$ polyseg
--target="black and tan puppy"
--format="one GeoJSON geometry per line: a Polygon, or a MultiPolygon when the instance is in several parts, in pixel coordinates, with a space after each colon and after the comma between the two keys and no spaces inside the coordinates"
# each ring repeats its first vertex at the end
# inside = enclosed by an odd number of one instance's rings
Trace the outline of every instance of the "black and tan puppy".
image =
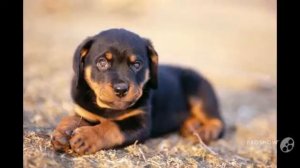
{"type": "Polygon", "coordinates": [[[56,150],[64,151],[70,149],[79,154],[86,154],[93,153],[102,149],[106,149],[131,144],[137,140],[140,142],[149,137],[157,136],[175,130],[180,130],[181,134],[188,137],[193,137],[193,133],[198,133],[203,141],[207,143],[220,137],[224,129],[224,124],[220,113],[216,96],[212,87],[207,80],[192,70],[170,66],[158,65],[158,55],[150,41],[124,29],[110,29],[88,38],[80,44],[74,54],[73,67],[75,74],[72,83],[72,97],[75,103],[75,109],[76,115],[63,118],[54,131],[52,137],[51,142],[56,150]]]}

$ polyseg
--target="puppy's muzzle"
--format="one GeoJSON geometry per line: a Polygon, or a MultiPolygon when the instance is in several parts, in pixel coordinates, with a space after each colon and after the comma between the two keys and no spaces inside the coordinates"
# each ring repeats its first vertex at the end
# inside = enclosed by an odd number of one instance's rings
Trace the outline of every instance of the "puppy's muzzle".
{"type": "Polygon", "coordinates": [[[128,84],[124,82],[119,82],[121,83],[117,83],[113,85],[114,92],[116,96],[121,97],[119,98],[126,96],[128,92],[129,88],[129,85],[128,84]]]}

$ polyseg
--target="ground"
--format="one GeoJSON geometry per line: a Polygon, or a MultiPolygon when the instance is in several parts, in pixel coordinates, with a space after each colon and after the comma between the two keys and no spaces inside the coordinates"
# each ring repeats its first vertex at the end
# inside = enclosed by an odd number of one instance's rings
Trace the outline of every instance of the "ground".
{"type": "MultiPolygon", "coordinates": [[[[152,167],[218,167],[223,165],[227,167],[275,167],[276,163],[276,132],[276,123],[275,94],[274,90],[266,90],[262,91],[254,91],[242,93],[235,93],[231,91],[228,93],[222,93],[223,110],[227,123],[226,138],[217,141],[206,147],[203,143],[193,144],[179,136],[178,133],[172,133],[163,137],[149,140],[144,144],[134,144],[123,149],[107,150],[95,153],[97,154],[78,157],[72,154],[61,154],[54,152],[50,144],[50,135],[54,125],[60,117],[67,114],[60,111],[67,111],[68,105],[45,99],[39,97],[41,105],[31,112],[27,111],[24,120],[24,163],[25,167],[115,167],[141,167],[145,166],[152,167]]],[[[34,96],[34,92],[28,97],[34,96]]]]}
{"type": "Polygon", "coordinates": [[[237,1],[215,3],[204,1],[193,1],[194,5],[183,4],[176,2],[166,1],[149,5],[147,0],[136,3],[131,0],[121,1],[124,3],[114,3],[117,1],[91,1],[90,5],[82,1],[67,1],[54,3],[50,0],[37,1],[29,0],[24,2],[24,114],[23,122],[24,138],[23,150],[24,154],[24,167],[195,167],[276,167],[277,158],[276,139],[276,116],[277,110],[276,75],[276,16],[274,1],[254,1],[241,3],[237,1]],[[183,138],[176,132],[157,138],[148,140],[144,144],[136,143],[122,149],[106,150],[100,151],[93,155],[77,156],[72,153],[65,154],[54,152],[50,144],[50,135],[53,129],[62,117],[73,113],[72,108],[73,104],[70,95],[70,82],[72,75],[72,55],[77,45],[87,36],[109,27],[125,27],[151,39],[159,54],[160,63],[169,63],[194,68],[211,80],[215,87],[221,104],[222,113],[226,123],[226,130],[225,137],[207,146],[201,143],[201,138],[196,145],[183,138]]]}

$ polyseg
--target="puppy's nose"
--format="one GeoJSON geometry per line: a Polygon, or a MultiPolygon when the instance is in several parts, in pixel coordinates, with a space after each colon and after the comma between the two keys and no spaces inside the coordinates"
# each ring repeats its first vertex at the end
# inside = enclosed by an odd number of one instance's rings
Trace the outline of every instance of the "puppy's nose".
{"type": "Polygon", "coordinates": [[[114,83],[113,87],[115,94],[119,97],[123,97],[127,94],[129,89],[129,85],[127,83],[123,82],[115,84],[114,83]]]}

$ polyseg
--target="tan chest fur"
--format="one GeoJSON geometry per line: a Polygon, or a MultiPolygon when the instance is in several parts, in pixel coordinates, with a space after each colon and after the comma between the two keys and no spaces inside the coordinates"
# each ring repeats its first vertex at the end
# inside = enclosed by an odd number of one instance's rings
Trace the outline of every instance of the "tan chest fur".
{"type": "Polygon", "coordinates": [[[124,120],[124,119],[144,113],[144,111],[139,109],[135,109],[127,112],[127,113],[121,115],[114,118],[105,118],[95,114],[87,110],[76,104],[74,108],[75,112],[80,116],[81,116],[85,119],[92,122],[103,122],[107,120],[116,121],[124,120]]]}

